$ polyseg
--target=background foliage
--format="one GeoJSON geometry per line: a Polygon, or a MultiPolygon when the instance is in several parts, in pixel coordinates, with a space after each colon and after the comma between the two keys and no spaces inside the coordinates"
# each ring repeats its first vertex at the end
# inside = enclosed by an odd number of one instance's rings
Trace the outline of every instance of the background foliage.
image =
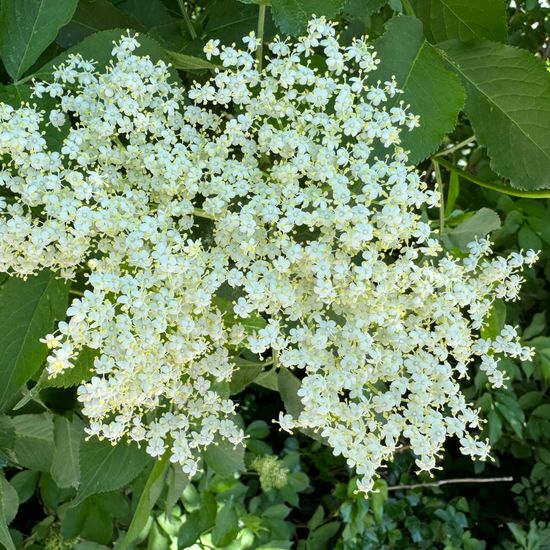
{"type": "MultiPolygon", "coordinates": [[[[141,32],[142,53],[173,63],[173,77],[185,84],[208,78],[212,66],[201,54],[203,44],[212,37],[231,44],[257,28],[259,14],[266,12],[265,37],[300,34],[313,13],[338,19],[345,40],[367,33],[374,41],[380,57],[379,79],[395,76],[412,111],[421,116],[422,125],[404,139],[412,159],[445,194],[440,213],[428,213],[444,231],[445,245],[457,254],[473,236],[490,234],[500,252],[529,247],[542,251],[539,263],[527,273],[521,300],[509,306],[497,303],[485,330],[487,337],[506,322],[522,326],[522,338],[538,351],[533,362],[504,362],[509,379],[505,389],[492,390],[480,371],[463,389],[488,418],[484,430],[494,448],[494,461],[483,465],[462,457],[451,440],[435,480],[413,474],[414,459],[405,444],[368,499],[354,493],[355,480],[342,459],[304,433],[288,437],[270,424],[282,408],[296,411],[299,380],[288,372],[262,372],[251,355],[238,357],[239,369],[229,388],[240,403],[241,419],[249,436],[244,449],[219,446],[204,454],[204,475],[190,480],[164,460],[155,462],[136,446],[83,439],[83,424],[75,398],[75,386],[89,374],[92,357],[83,352],[75,369],[51,382],[41,372],[47,349],[38,342],[65,314],[69,296],[83,291],[79,281],[70,288],[48,271],[26,281],[0,276],[0,544],[9,549],[187,548],[344,549],[385,548],[550,549],[550,328],[550,77],[545,66],[550,53],[548,4],[537,0],[354,0],[2,0],[0,15],[0,100],[16,105],[29,100],[31,79],[50,79],[52,68],[74,51],[106,65],[114,40],[127,28],[141,32]],[[478,483],[489,477],[499,481],[478,483]]],[[[54,145],[60,137],[53,133],[46,138],[54,145]]]]}

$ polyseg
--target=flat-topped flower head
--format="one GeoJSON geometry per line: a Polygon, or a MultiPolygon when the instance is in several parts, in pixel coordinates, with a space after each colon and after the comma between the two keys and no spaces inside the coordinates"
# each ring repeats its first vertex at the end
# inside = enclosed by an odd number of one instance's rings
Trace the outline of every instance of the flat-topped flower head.
{"type": "Polygon", "coordinates": [[[114,45],[112,61],[105,70],[96,70],[92,62],[73,55],[55,71],[53,83],[35,83],[35,95],[56,98],[56,107],[47,113],[25,104],[17,109],[0,104],[0,152],[8,161],[0,175],[0,186],[10,192],[0,202],[0,270],[24,277],[49,267],[71,280],[79,269],[86,273],[88,290],[70,305],[67,321],[45,340],[51,351],[46,368],[52,377],[72,368],[82,353],[94,355],[93,376],[79,385],[78,398],[89,421],[88,433],[115,442],[125,436],[144,445],[151,456],[168,455],[191,476],[197,471],[200,451],[224,438],[237,445],[244,439],[227,386],[235,370],[234,354],[246,347],[255,354],[274,354],[279,368],[292,370],[300,379],[301,414],[280,416],[280,426],[287,430],[307,428],[320,434],[360,474],[360,490],[370,491],[377,470],[406,438],[416,456],[419,469],[432,470],[448,436],[458,437],[464,453],[485,459],[489,447],[474,436],[481,420],[462,395],[459,382],[475,364],[485,371],[493,386],[504,384],[497,360],[503,355],[528,359],[530,351],[520,345],[514,328],[506,327],[493,341],[481,338],[479,332],[495,298],[516,299],[521,281],[519,271],[537,258],[532,252],[492,260],[489,241],[473,242],[465,259],[447,255],[418,209],[437,205],[440,197],[423,182],[400,145],[400,135],[420,122],[398,98],[396,82],[376,79],[377,56],[365,39],[341,46],[334,26],[322,17],[310,22],[307,34],[294,43],[276,37],[266,50],[271,54],[260,71],[253,54],[259,45],[254,34],[244,38],[245,51],[210,40],[203,51],[221,67],[208,81],[185,90],[171,80],[168,65],[138,55],[139,38],[127,35],[114,45]],[[46,123],[62,132],[62,145],[52,150],[42,133],[46,123]],[[263,326],[246,323],[250,315],[261,315],[263,326]]]}

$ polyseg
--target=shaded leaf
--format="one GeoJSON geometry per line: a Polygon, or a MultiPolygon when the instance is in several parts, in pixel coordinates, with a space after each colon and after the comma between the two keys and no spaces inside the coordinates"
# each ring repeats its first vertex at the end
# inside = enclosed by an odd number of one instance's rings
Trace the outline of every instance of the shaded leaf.
{"type": "Polygon", "coordinates": [[[165,453],[163,457],[155,462],[152,468],[140,497],[130,525],[123,541],[120,546],[120,550],[125,550],[129,548],[145,527],[151,512],[163,489],[169,462],[169,453],[165,453]]]}
{"type": "Polygon", "coordinates": [[[325,16],[330,19],[338,15],[342,10],[345,4],[345,0],[271,0],[273,16],[275,23],[280,31],[286,34],[293,35],[298,35],[306,30],[307,24],[314,14],[316,17],[325,16]]]}
{"type": "Polygon", "coordinates": [[[53,455],[52,463],[50,471],[53,479],[60,488],[77,487],[79,482],[79,476],[80,472],[79,463],[80,447],[84,432],[83,433],[84,424],[77,416],[73,416],[72,422],[62,416],[56,416],[54,420],[55,449],[53,455]]]}
{"type": "Polygon", "coordinates": [[[231,476],[236,472],[245,470],[244,459],[244,454],[245,450],[242,444],[235,447],[228,440],[221,438],[217,444],[212,444],[203,452],[203,457],[207,465],[218,474],[225,477],[231,476]]]}
{"type": "Polygon", "coordinates": [[[13,451],[15,461],[23,467],[44,472],[48,472],[51,466],[54,452],[54,427],[52,415],[48,413],[40,414],[26,414],[13,417],[12,422],[15,433],[15,441],[13,451]]]}
{"type": "Polygon", "coordinates": [[[428,43],[424,37],[421,22],[412,17],[400,16],[390,20],[383,35],[375,43],[375,48],[381,61],[377,70],[373,73],[376,80],[389,81],[394,75],[399,88],[403,90],[403,94],[398,94],[392,104],[388,104],[388,109],[402,101],[410,105],[411,112],[420,116],[420,126],[409,132],[405,127],[401,133],[402,146],[411,152],[409,158],[412,163],[417,163],[429,156],[438,146],[446,135],[455,127],[458,115],[465,102],[465,92],[457,76],[445,68],[443,60],[435,48],[428,43]]]}
{"type": "Polygon", "coordinates": [[[55,38],[58,31],[62,26],[69,22],[77,6],[78,0],[2,0],[2,15],[0,19],[0,54],[7,71],[14,80],[18,80],[55,38]]]}
{"type": "Polygon", "coordinates": [[[135,442],[129,443],[122,441],[112,446],[107,440],[101,441],[94,437],[82,443],[80,451],[80,483],[77,494],[71,506],[76,506],[89,496],[95,494],[115,490],[131,482],[146,466],[151,459],[146,453],[144,448],[139,448],[135,442]]]}
{"type": "Polygon", "coordinates": [[[53,330],[55,319],[64,319],[68,301],[68,286],[66,282],[59,279],[51,271],[43,271],[39,275],[23,280],[12,276],[0,289],[0,309],[3,313],[0,323],[0,347],[2,354],[0,361],[0,408],[5,409],[19,388],[28,381],[41,365],[48,352],[47,347],[39,340],[53,330]]]}
{"type": "Polygon", "coordinates": [[[4,546],[6,550],[15,550],[15,546],[8,528],[9,522],[6,515],[6,509],[9,505],[10,499],[10,489],[6,490],[3,474],[0,480],[0,543],[4,546]]]}
{"type": "Polygon", "coordinates": [[[477,237],[479,238],[484,237],[494,230],[500,228],[500,218],[493,210],[486,208],[482,208],[470,217],[451,230],[446,234],[454,245],[465,250],[466,245],[477,237]]]}
{"type": "Polygon", "coordinates": [[[113,5],[109,0],[79,0],[77,8],[70,22],[59,31],[56,41],[62,48],[67,48],[74,45],[95,32],[115,28],[133,29],[137,31],[144,31],[145,29],[139,22],[113,5]]]}
{"type": "Polygon", "coordinates": [[[464,44],[454,40],[440,45],[446,58],[462,79],[468,91],[466,111],[474,128],[479,143],[487,148],[492,170],[501,176],[510,179],[511,184],[517,188],[530,190],[550,187],[550,75],[541,62],[528,52],[511,46],[489,42],[470,42],[464,44]]]}
{"type": "Polygon", "coordinates": [[[83,382],[89,380],[93,372],[93,366],[96,352],[90,348],[84,347],[80,352],[75,362],[74,367],[67,369],[63,371],[55,377],[48,377],[41,381],[41,387],[43,388],[47,387],[66,388],[77,386],[83,382]]]}
{"type": "Polygon", "coordinates": [[[502,0],[411,0],[417,17],[424,23],[426,34],[431,41],[440,42],[451,39],[458,39],[464,41],[476,38],[505,42],[507,35],[507,22],[506,3],[502,0]]]}

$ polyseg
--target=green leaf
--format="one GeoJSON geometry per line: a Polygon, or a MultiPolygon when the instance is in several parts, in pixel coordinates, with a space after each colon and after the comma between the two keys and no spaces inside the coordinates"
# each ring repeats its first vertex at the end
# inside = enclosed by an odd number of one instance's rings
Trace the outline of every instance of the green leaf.
{"type": "Polygon", "coordinates": [[[1,414],[0,419],[0,456],[3,459],[7,457],[12,449],[15,441],[15,432],[13,424],[10,417],[1,414]]]}
{"type": "Polygon", "coordinates": [[[388,0],[347,0],[343,8],[343,14],[345,18],[364,20],[369,16],[379,11],[382,7],[388,3],[388,0]]]}
{"type": "Polygon", "coordinates": [[[6,515],[6,508],[8,508],[10,503],[10,494],[12,498],[14,496],[8,488],[7,491],[4,482],[5,480],[2,475],[0,486],[0,543],[3,544],[6,550],[15,550],[15,546],[8,528],[9,522],[6,515]]]}
{"type": "Polygon", "coordinates": [[[78,0],[2,0],[2,14],[0,18],[0,55],[7,71],[13,79],[17,81],[55,38],[58,31],[62,26],[69,22],[77,6],[78,0]]]}
{"type": "Polygon", "coordinates": [[[448,217],[452,212],[457,198],[458,198],[460,190],[459,177],[458,173],[453,170],[450,172],[449,183],[445,207],[445,217],[448,217]]]}
{"type": "Polygon", "coordinates": [[[20,504],[25,503],[34,495],[39,475],[39,472],[31,470],[24,470],[15,474],[9,481],[10,485],[16,490],[20,504]]]}
{"type": "Polygon", "coordinates": [[[79,464],[80,447],[83,436],[84,423],[75,415],[71,421],[62,416],[56,416],[54,420],[55,448],[50,473],[56,484],[61,488],[78,487],[80,471],[79,464]]]}
{"type": "Polygon", "coordinates": [[[52,463],[54,448],[54,427],[52,415],[48,413],[40,414],[26,414],[13,417],[12,422],[15,432],[15,441],[13,450],[15,461],[21,466],[34,470],[45,472],[49,471],[52,463]]]}
{"type": "Polygon", "coordinates": [[[221,438],[217,444],[212,444],[204,451],[203,456],[205,461],[209,467],[221,476],[226,477],[231,476],[236,472],[245,470],[244,459],[244,454],[245,450],[242,444],[235,447],[228,440],[221,438]]]}
{"type": "Polygon", "coordinates": [[[457,76],[445,68],[443,60],[435,48],[428,43],[424,37],[421,21],[411,17],[401,16],[390,20],[383,36],[376,40],[374,46],[381,61],[377,70],[373,73],[376,80],[390,80],[394,75],[399,88],[403,90],[403,94],[398,94],[388,109],[402,101],[410,105],[411,112],[420,116],[420,126],[412,131],[403,128],[401,134],[402,146],[410,151],[409,160],[413,163],[418,163],[427,157],[436,149],[443,139],[456,125],[457,117],[465,102],[465,92],[457,76]]]}
{"type": "Polygon", "coordinates": [[[42,388],[48,387],[67,388],[77,386],[83,382],[87,381],[91,378],[93,371],[93,366],[96,352],[90,348],[85,347],[80,352],[75,362],[74,367],[65,370],[55,377],[48,377],[40,382],[42,388]]]}
{"type": "Polygon", "coordinates": [[[232,496],[222,507],[217,516],[215,525],[212,531],[212,542],[217,548],[222,547],[232,542],[236,539],[238,532],[238,518],[232,496]]]}
{"type": "Polygon", "coordinates": [[[547,419],[550,419],[550,404],[542,404],[544,405],[540,405],[533,410],[532,415],[536,417],[547,419]]]}
{"type": "Polygon", "coordinates": [[[2,473],[0,477],[0,483],[1,505],[3,509],[3,516],[8,526],[16,517],[19,505],[19,501],[18,494],[15,488],[7,481],[2,473]]]}
{"type": "Polygon", "coordinates": [[[208,69],[212,70],[220,66],[212,63],[203,58],[187,55],[168,50],[167,49],[166,54],[170,62],[176,69],[183,70],[197,70],[208,69]]]}
{"type": "Polygon", "coordinates": [[[57,43],[64,48],[71,47],[95,32],[115,28],[132,29],[138,31],[144,31],[145,29],[139,22],[113,5],[109,0],[79,0],[77,8],[70,22],[60,30],[56,39],[57,43]]]}
{"type": "Polygon", "coordinates": [[[165,453],[161,459],[156,461],[152,468],[144,488],[141,494],[133,517],[127,532],[120,546],[120,550],[126,550],[139,536],[145,527],[149,518],[151,512],[163,489],[169,463],[169,453],[165,453]]]}
{"type": "Polygon", "coordinates": [[[504,325],[506,318],[506,304],[500,299],[496,299],[493,303],[488,316],[484,319],[484,323],[480,332],[481,337],[485,339],[495,339],[500,333],[504,325]]]}
{"type": "Polygon", "coordinates": [[[298,417],[304,408],[300,398],[297,393],[300,388],[301,384],[300,380],[287,368],[280,368],[277,376],[278,388],[280,394],[285,406],[286,411],[295,418],[298,417]]]}
{"type": "Polygon", "coordinates": [[[468,243],[472,241],[477,237],[479,238],[484,237],[492,231],[500,228],[500,218],[493,210],[486,208],[482,208],[473,215],[448,232],[446,234],[454,245],[462,249],[464,249],[468,243]]]}
{"type": "Polygon", "coordinates": [[[3,314],[0,320],[0,347],[2,354],[0,361],[0,409],[5,409],[21,386],[27,382],[38,369],[46,357],[48,350],[39,340],[54,329],[54,320],[64,318],[67,307],[68,295],[68,284],[57,278],[55,274],[49,271],[43,271],[38,276],[30,277],[25,281],[13,276],[0,287],[0,310],[3,314]]]}
{"type": "MultiPolygon", "coordinates": [[[[258,19],[258,7],[253,5],[247,5],[234,0],[214,0],[209,3],[207,11],[207,18],[204,28],[208,37],[220,39],[222,43],[229,44],[233,42],[241,44],[242,37],[247,35],[252,30],[256,31],[258,19]]],[[[266,29],[269,23],[269,18],[266,18],[266,29]]]]}
{"type": "Polygon", "coordinates": [[[233,361],[234,361],[236,368],[233,372],[230,384],[230,389],[231,395],[241,392],[246,387],[250,384],[255,381],[258,376],[264,371],[264,366],[260,363],[253,362],[237,356],[233,361]]]}
{"type": "Polygon", "coordinates": [[[146,466],[150,459],[143,447],[139,448],[136,443],[132,442],[121,441],[115,445],[111,445],[107,440],[101,441],[94,437],[82,443],[80,451],[80,483],[77,494],[71,506],[76,506],[89,496],[100,493],[115,490],[131,482],[146,466]]]}
{"type": "Polygon", "coordinates": [[[272,11],[274,20],[277,26],[282,33],[292,35],[298,35],[306,30],[308,21],[314,16],[325,16],[330,19],[336,17],[342,10],[345,4],[345,0],[272,0],[272,11]]]}
{"type": "Polygon", "coordinates": [[[479,38],[501,42],[505,42],[507,37],[507,24],[506,3],[502,0],[411,0],[416,16],[420,18],[424,24],[427,37],[433,42],[440,42],[451,39],[458,39],[464,41],[479,38]]]}
{"type": "Polygon", "coordinates": [[[468,99],[465,108],[480,144],[486,147],[490,158],[491,170],[503,177],[508,178],[514,187],[531,190],[550,187],[550,74],[541,62],[528,52],[517,48],[496,43],[475,41],[464,44],[454,40],[440,45],[447,60],[461,77],[467,89],[468,99]]]}

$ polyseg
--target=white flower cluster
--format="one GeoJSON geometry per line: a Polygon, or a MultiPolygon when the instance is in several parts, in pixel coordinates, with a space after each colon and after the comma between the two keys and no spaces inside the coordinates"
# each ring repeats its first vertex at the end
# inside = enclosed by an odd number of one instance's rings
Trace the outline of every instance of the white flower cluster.
{"type": "Polygon", "coordinates": [[[26,276],[46,267],[70,279],[84,266],[90,290],[73,302],[57,333],[49,337],[48,372],[54,376],[72,367],[84,346],[95,350],[94,377],[80,386],[78,395],[90,424],[88,432],[115,442],[125,435],[145,445],[153,457],[168,452],[190,475],[197,470],[198,453],[221,436],[237,444],[244,436],[232,419],[235,407],[225,389],[234,369],[229,349],[244,347],[257,354],[273,354],[279,367],[292,370],[303,380],[299,393],[304,407],[299,416],[281,415],[279,422],[284,429],[307,428],[317,431],[360,474],[360,490],[369,491],[376,471],[406,438],[421,469],[431,470],[447,436],[458,436],[464,453],[484,458],[489,448],[469,432],[481,422],[460,391],[459,380],[477,358],[494,386],[503,384],[497,361],[503,354],[527,359],[531,352],[519,344],[515,330],[508,325],[494,341],[481,339],[478,332],[495,298],[516,299],[521,280],[516,272],[536,258],[531,252],[491,260],[489,242],[475,241],[464,259],[445,255],[418,208],[437,205],[439,198],[407,163],[407,153],[399,147],[401,126],[416,127],[419,121],[403,106],[385,107],[399,92],[394,81],[378,82],[370,76],[378,64],[375,54],[364,39],[342,48],[332,25],[322,18],[310,21],[307,34],[293,44],[277,39],[268,46],[272,55],[261,72],[252,55],[259,41],[246,36],[247,52],[210,41],[204,51],[224,66],[212,79],[185,92],[169,80],[168,66],[134,54],[138,42],[126,36],[113,49],[114,60],[103,73],[77,55],[56,70],[53,83],[36,83],[35,94],[55,97],[58,107],[47,115],[30,106],[0,106],[0,152],[10,160],[0,174],[6,198],[0,200],[0,270],[26,276]],[[232,294],[232,319],[260,313],[267,326],[250,334],[241,324],[228,323],[219,298],[232,294]],[[61,150],[50,152],[41,128],[46,122],[66,133],[61,150]]]}

